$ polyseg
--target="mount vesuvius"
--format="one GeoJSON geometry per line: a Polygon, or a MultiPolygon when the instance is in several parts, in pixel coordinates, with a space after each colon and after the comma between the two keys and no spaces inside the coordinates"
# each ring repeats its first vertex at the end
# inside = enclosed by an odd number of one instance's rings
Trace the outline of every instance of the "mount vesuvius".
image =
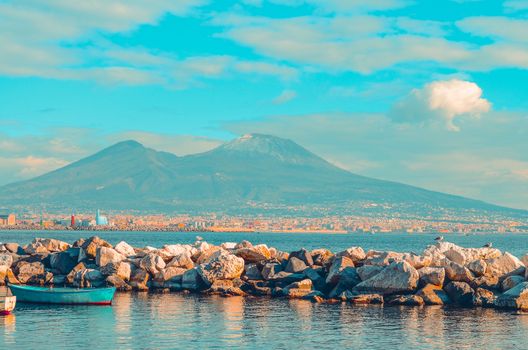
{"type": "Polygon", "coordinates": [[[49,210],[70,208],[81,209],[147,210],[166,212],[220,212],[241,213],[255,211],[350,214],[370,210],[396,211],[428,215],[433,215],[450,210],[463,210],[489,212],[526,216],[526,212],[501,207],[468,198],[435,192],[399,183],[379,180],[354,174],[333,165],[290,140],[267,135],[251,134],[241,137],[207,152],[180,157],[170,153],[156,151],[146,147],[135,141],[120,142],[97,153],[61,168],[29,180],[0,187],[0,206],[24,206],[49,210]]]}

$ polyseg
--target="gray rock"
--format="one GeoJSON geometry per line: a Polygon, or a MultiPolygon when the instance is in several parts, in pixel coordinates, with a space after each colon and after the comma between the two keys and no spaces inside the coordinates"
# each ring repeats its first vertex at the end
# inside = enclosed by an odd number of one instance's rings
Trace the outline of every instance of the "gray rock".
{"type": "Polygon", "coordinates": [[[474,291],[468,283],[459,281],[452,281],[447,284],[444,288],[450,298],[453,302],[463,306],[469,306],[473,305],[474,291]]]}
{"type": "Polygon", "coordinates": [[[496,276],[502,279],[508,276],[515,275],[524,275],[525,271],[525,266],[519,259],[507,252],[506,251],[503,255],[497,258],[491,259],[486,260],[487,266],[486,274],[496,276]]]}
{"type": "Polygon", "coordinates": [[[194,291],[200,290],[204,288],[205,288],[204,283],[197,270],[197,268],[193,268],[193,269],[188,270],[183,274],[182,279],[182,288],[194,291]]]}
{"type": "Polygon", "coordinates": [[[385,302],[392,305],[399,305],[416,306],[420,306],[425,304],[425,303],[421,296],[415,295],[409,294],[411,295],[396,295],[386,298],[385,302]]]}
{"type": "Polygon", "coordinates": [[[134,248],[124,241],[120,241],[114,248],[115,252],[116,251],[120,254],[126,257],[133,256],[136,254],[134,248]]]}
{"type": "Polygon", "coordinates": [[[510,308],[515,309],[528,310],[528,282],[522,282],[511,289],[498,296],[495,302],[495,306],[501,308],[510,308]]]}
{"type": "Polygon", "coordinates": [[[480,277],[484,275],[485,275],[487,268],[487,263],[482,259],[478,259],[471,262],[467,265],[467,268],[475,274],[475,276],[480,277]]]}
{"type": "Polygon", "coordinates": [[[361,292],[370,293],[389,294],[410,292],[416,289],[418,284],[419,274],[409,263],[404,261],[402,262],[393,262],[382,271],[369,279],[362,282],[355,286],[354,291],[361,292]]]}
{"type": "Polygon", "coordinates": [[[449,280],[453,281],[457,281],[469,283],[474,279],[474,277],[470,270],[466,267],[462,265],[452,261],[450,261],[445,267],[446,276],[449,280]]]}
{"type": "Polygon", "coordinates": [[[312,257],[311,253],[306,250],[307,249],[302,248],[301,250],[292,252],[288,255],[290,260],[294,257],[303,261],[306,266],[310,267],[314,265],[313,257],[312,257]]]}
{"type": "Polygon", "coordinates": [[[346,267],[353,267],[355,266],[352,260],[345,256],[341,256],[335,258],[331,266],[330,266],[328,274],[326,279],[326,283],[330,285],[335,285],[339,282],[340,274],[346,267]]]}
{"type": "Polygon", "coordinates": [[[381,272],[384,268],[383,266],[369,265],[365,265],[358,267],[356,270],[362,281],[366,280],[381,272]]]}
{"type": "Polygon", "coordinates": [[[304,271],[304,270],[308,268],[304,261],[296,257],[292,257],[290,254],[290,257],[286,266],[285,269],[286,272],[295,273],[300,273],[304,271]]]}
{"type": "Polygon", "coordinates": [[[262,280],[263,278],[262,274],[261,273],[256,264],[249,263],[251,264],[246,264],[244,270],[244,275],[250,280],[262,280]]]}
{"type": "Polygon", "coordinates": [[[139,264],[141,269],[142,269],[148,272],[153,275],[155,275],[166,267],[166,264],[164,260],[158,255],[154,253],[149,253],[141,259],[139,264]]]}
{"type": "Polygon", "coordinates": [[[350,247],[345,250],[340,252],[336,254],[337,257],[342,256],[348,257],[349,258],[355,263],[359,262],[365,259],[366,255],[364,251],[361,247],[350,247]]]}
{"type": "Polygon", "coordinates": [[[211,285],[216,279],[226,279],[224,280],[239,278],[244,271],[244,260],[237,256],[224,251],[224,252],[208,263],[199,265],[196,269],[205,283],[211,285]]]}
{"type": "Polygon", "coordinates": [[[442,287],[445,279],[445,269],[442,267],[425,267],[418,270],[421,285],[426,285],[430,284],[442,287]]]}
{"type": "Polygon", "coordinates": [[[0,266],[7,266],[7,268],[10,268],[12,266],[13,262],[13,257],[11,254],[5,253],[1,253],[0,256],[0,266]]]}
{"type": "Polygon", "coordinates": [[[124,261],[126,257],[118,252],[112,248],[106,247],[100,247],[96,249],[96,264],[99,266],[104,266],[109,263],[119,262],[124,261]]]}
{"type": "Polygon", "coordinates": [[[20,283],[24,284],[28,282],[32,276],[40,275],[44,274],[45,270],[44,264],[40,262],[34,262],[30,263],[25,261],[21,261],[23,262],[18,263],[15,271],[17,278],[20,283]]]}
{"type": "Polygon", "coordinates": [[[489,307],[493,307],[495,302],[496,298],[495,294],[491,291],[487,289],[481,288],[477,288],[475,291],[473,299],[473,305],[476,306],[489,307]]]}
{"type": "Polygon", "coordinates": [[[271,258],[271,253],[268,248],[265,244],[256,245],[251,247],[245,247],[235,250],[235,255],[242,258],[245,262],[250,263],[257,263],[271,258]]]}
{"type": "Polygon", "coordinates": [[[501,287],[503,291],[506,291],[525,281],[524,277],[522,276],[517,275],[513,275],[505,278],[501,283],[501,287]]]}
{"type": "Polygon", "coordinates": [[[422,298],[426,305],[442,305],[449,304],[450,300],[446,292],[438,285],[428,284],[425,286],[416,293],[416,295],[422,298]]]}
{"type": "Polygon", "coordinates": [[[266,263],[263,267],[261,271],[261,273],[264,279],[267,280],[273,279],[273,277],[277,274],[282,271],[282,267],[281,264],[275,263],[266,263]]]}

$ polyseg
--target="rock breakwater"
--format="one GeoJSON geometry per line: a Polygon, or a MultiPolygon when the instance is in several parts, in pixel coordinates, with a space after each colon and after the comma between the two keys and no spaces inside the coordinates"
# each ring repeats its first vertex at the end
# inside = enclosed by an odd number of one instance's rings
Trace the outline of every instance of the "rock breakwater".
{"type": "Polygon", "coordinates": [[[454,304],[463,307],[490,307],[528,310],[527,255],[520,258],[494,248],[464,248],[448,242],[438,242],[425,248],[421,254],[371,250],[366,252],[360,247],[354,247],[338,252],[321,249],[284,252],[264,244],[254,245],[247,241],[236,243],[227,242],[216,246],[200,240],[192,244],[173,244],[160,247],[133,247],[123,241],[114,246],[101,238],[94,236],[87,239],[79,239],[71,244],[54,239],[36,238],[29,244],[21,246],[16,243],[0,244],[0,283],[80,287],[78,288],[112,286],[122,291],[185,291],[226,296],[246,296],[300,298],[322,303],[349,302],[355,304],[430,305],[454,304]]]}

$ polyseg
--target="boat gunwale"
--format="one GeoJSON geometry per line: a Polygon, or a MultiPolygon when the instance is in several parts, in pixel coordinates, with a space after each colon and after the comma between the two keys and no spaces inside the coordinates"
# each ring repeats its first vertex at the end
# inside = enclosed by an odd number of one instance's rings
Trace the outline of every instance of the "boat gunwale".
{"type": "Polygon", "coordinates": [[[78,289],[65,287],[52,288],[36,286],[19,285],[7,284],[8,287],[28,292],[47,293],[54,293],[69,294],[90,293],[97,292],[116,291],[116,287],[94,288],[76,288],[78,289]]]}

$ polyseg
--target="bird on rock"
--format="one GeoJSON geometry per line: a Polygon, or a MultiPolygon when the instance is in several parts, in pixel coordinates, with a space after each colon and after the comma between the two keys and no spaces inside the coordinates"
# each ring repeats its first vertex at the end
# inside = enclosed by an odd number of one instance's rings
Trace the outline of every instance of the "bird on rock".
{"type": "Polygon", "coordinates": [[[488,248],[491,248],[492,247],[492,243],[491,242],[489,242],[487,243],[482,247],[488,248]]]}
{"type": "Polygon", "coordinates": [[[435,238],[435,241],[443,241],[444,239],[444,237],[443,236],[439,236],[435,238]]]}

